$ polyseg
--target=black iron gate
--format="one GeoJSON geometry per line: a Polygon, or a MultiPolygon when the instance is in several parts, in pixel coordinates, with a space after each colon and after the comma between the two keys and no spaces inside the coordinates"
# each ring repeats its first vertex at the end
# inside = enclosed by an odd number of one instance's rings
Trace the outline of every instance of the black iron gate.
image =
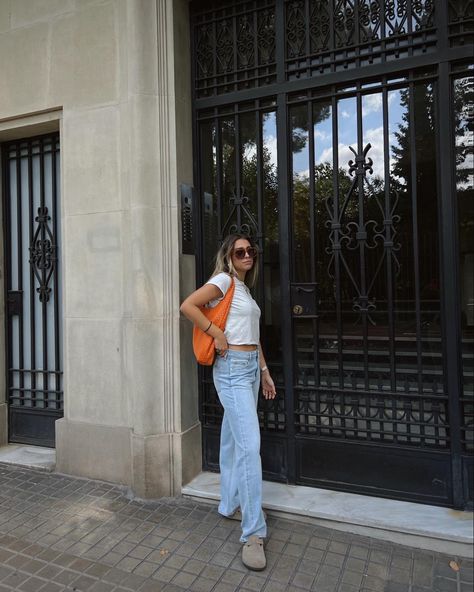
{"type": "Polygon", "coordinates": [[[55,445],[55,422],[63,413],[62,368],[62,341],[61,281],[59,259],[60,216],[58,207],[60,186],[59,175],[59,135],[52,135],[6,143],[2,147],[4,241],[6,269],[6,328],[7,400],[9,411],[9,441],[49,446],[55,445]]]}
{"type": "MultiPolygon", "coordinates": [[[[474,301],[472,274],[474,234],[472,223],[473,182],[474,86],[469,58],[472,52],[473,8],[470,2],[268,0],[264,2],[192,2],[194,102],[200,221],[199,279],[204,281],[220,239],[233,230],[252,234],[261,246],[262,270],[256,294],[262,309],[262,339],[279,394],[276,402],[261,402],[262,454],[266,478],[336,489],[462,507],[472,501],[474,301]]],[[[221,410],[208,373],[203,371],[201,394],[204,467],[216,469],[221,410]]]]}

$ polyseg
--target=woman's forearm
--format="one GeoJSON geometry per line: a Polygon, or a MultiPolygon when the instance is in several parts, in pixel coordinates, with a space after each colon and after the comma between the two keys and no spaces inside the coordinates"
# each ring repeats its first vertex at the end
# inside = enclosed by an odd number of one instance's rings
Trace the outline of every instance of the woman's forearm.
{"type": "Polygon", "coordinates": [[[265,358],[264,356],[262,347],[260,341],[258,346],[259,350],[259,354],[260,366],[260,370],[265,369],[264,371],[269,371],[267,367],[265,358]]]}

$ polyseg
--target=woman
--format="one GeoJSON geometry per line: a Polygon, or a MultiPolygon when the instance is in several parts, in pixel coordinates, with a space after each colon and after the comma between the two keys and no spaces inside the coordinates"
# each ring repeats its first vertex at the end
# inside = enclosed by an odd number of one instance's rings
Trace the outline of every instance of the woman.
{"type": "Polygon", "coordinates": [[[220,454],[221,488],[221,499],[218,510],[225,517],[241,520],[242,562],[250,569],[261,570],[267,565],[262,542],[266,533],[265,515],[262,510],[262,475],[260,453],[260,435],[257,408],[259,387],[261,381],[264,398],[273,399],[277,393],[265,361],[259,339],[260,309],[248,290],[255,284],[258,271],[257,250],[248,237],[234,234],[227,237],[217,253],[215,270],[207,283],[188,297],[181,306],[182,313],[195,324],[213,337],[217,355],[213,369],[213,379],[224,413],[221,431],[220,454]],[[210,323],[199,307],[216,305],[225,295],[234,280],[235,290],[224,332],[210,323]]]}

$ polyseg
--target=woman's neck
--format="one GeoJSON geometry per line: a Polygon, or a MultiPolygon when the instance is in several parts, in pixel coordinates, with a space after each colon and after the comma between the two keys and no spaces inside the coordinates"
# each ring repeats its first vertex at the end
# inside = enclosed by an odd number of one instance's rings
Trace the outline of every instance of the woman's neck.
{"type": "Polygon", "coordinates": [[[244,282],[245,280],[246,272],[244,271],[242,272],[235,272],[236,277],[241,281],[244,282]]]}

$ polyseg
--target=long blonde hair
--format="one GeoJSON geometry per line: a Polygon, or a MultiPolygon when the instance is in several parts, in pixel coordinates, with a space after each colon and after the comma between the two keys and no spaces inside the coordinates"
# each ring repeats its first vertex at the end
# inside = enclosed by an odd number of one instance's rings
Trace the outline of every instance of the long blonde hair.
{"type": "MultiPolygon", "coordinates": [[[[252,247],[259,249],[249,236],[238,234],[231,234],[224,239],[217,253],[215,267],[211,277],[223,272],[233,275],[237,275],[235,269],[232,263],[232,254],[236,240],[243,239],[248,241],[252,247]]],[[[258,275],[258,259],[256,256],[252,268],[246,273],[245,280],[246,285],[251,288],[255,285],[258,275]]]]}

